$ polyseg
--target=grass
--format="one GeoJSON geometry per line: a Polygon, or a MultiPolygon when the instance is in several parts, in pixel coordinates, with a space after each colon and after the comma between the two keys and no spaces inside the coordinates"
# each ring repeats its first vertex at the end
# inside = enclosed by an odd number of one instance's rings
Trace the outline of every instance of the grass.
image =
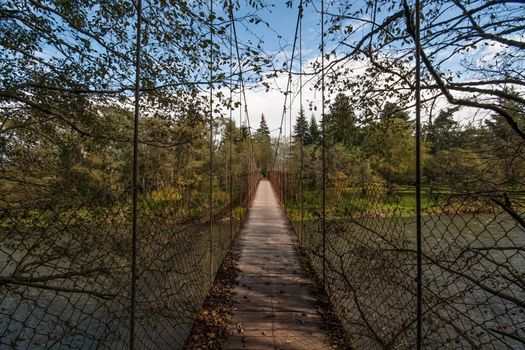
{"type": "MultiPolygon", "coordinates": [[[[374,184],[365,187],[336,189],[327,189],[326,212],[329,219],[342,219],[353,213],[366,213],[370,215],[385,217],[410,217],[416,214],[416,191],[414,186],[401,186],[389,187],[379,184],[374,184]]],[[[487,203],[478,199],[459,196],[455,200],[449,188],[440,188],[424,186],[421,189],[421,204],[423,212],[432,213],[452,212],[461,213],[477,212],[487,207],[487,203]]],[[[312,220],[321,215],[322,207],[322,190],[305,190],[303,207],[305,220],[312,220]]],[[[301,206],[300,199],[298,195],[295,199],[286,203],[286,211],[292,220],[301,220],[301,206]]]]}
{"type": "MultiPolygon", "coordinates": [[[[36,229],[44,230],[75,225],[94,225],[103,224],[110,220],[112,224],[121,224],[131,221],[131,199],[127,198],[123,200],[111,202],[104,205],[93,205],[88,202],[72,204],[68,206],[57,207],[36,208],[28,210],[14,209],[2,213],[3,215],[0,219],[0,229],[7,232],[16,228],[25,230],[36,229]]],[[[180,198],[173,197],[157,196],[146,197],[140,196],[137,203],[139,215],[143,217],[156,217],[160,215],[169,216],[170,220],[177,222],[207,220],[209,216],[209,209],[208,198],[203,193],[198,193],[189,201],[184,201],[180,198]]],[[[214,198],[213,206],[215,217],[228,217],[229,203],[220,198],[228,195],[222,192],[218,194],[219,198],[214,198]]],[[[240,221],[245,215],[247,209],[239,205],[233,208],[233,218],[240,221]]]]}

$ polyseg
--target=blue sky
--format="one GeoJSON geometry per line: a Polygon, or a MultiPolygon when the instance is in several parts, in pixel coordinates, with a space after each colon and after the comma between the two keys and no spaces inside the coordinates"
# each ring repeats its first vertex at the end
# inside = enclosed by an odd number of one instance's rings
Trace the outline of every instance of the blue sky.
{"type": "MultiPolygon", "coordinates": [[[[255,41],[254,35],[248,31],[252,29],[263,42],[264,51],[272,53],[280,52],[275,61],[276,66],[280,67],[284,60],[289,61],[291,55],[297,17],[299,1],[295,0],[292,8],[287,7],[284,0],[268,1],[269,6],[257,12],[262,20],[269,23],[270,29],[263,23],[249,27],[243,27],[238,24],[238,31],[239,39],[244,42],[248,40],[255,41]]],[[[283,76],[271,81],[272,91],[266,92],[261,86],[247,91],[248,109],[251,125],[255,129],[259,125],[261,113],[264,113],[273,134],[277,134],[281,123],[284,100],[284,95],[281,91],[286,89],[287,77],[283,76]]],[[[320,32],[320,22],[319,13],[310,5],[304,7],[302,24],[303,28],[302,47],[304,67],[309,60],[315,59],[319,56],[320,32]]],[[[293,100],[292,111],[292,125],[299,110],[300,103],[298,97],[293,100]]],[[[316,93],[304,88],[304,100],[311,99],[316,93]]],[[[298,78],[294,78],[292,90],[295,95],[298,90],[298,78]]],[[[298,53],[299,49],[297,46],[294,71],[298,71],[298,53]]],[[[289,130],[290,117],[288,112],[286,118],[287,130],[289,130]]],[[[235,16],[243,15],[242,8],[235,16]]]]}
{"type": "MultiPolygon", "coordinates": [[[[264,50],[270,52],[283,51],[283,56],[289,59],[291,53],[295,26],[298,10],[298,0],[293,0],[293,8],[287,8],[285,0],[268,1],[273,5],[270,9],[263,10],[258,14],[264,20],[270,23],[272,30],[267,29],[263,24],[252,28],[264,41],[264,50]],[[277,32],[281,35],[280,40],[277,36],[277,32]]],[[[272,81],[272,91],[266,92],[261,87],[247,92],[249,113],[252,127],[256,128],[259,123],[261,113],[264,113],[271,129],[277,135],[281,120],[284,100],[284,95],[278,91],[286,88],[287,77],[283,76],[272,81]]],[[[314,60],[319,59],[320,29],[320,15],[310,2],[305,8],[303,22],[303,56],[306,66],[314,60]]],[[[438,51],[438,57],[442,58],[446,57],[446,61],[439,67],[443,70],[464,73],[461,79],[476,79],[476,77],[465,75],[462,61],[465,57],[474,63],[493,59],[494,53],[502,49],[500,44],[493,47],[479,47],[468,53],[468,57],[462,52],[455,55],[450,55],[453,49],[449,48],[438,51]]],[[[314,89],[311,83],[304,88],[304,99],[306,103],[310,102],[315,106],[320,107],[320,91],[314,89]]],[[[463,108],[456,116],[469,122],[475,113],[467,108],[463,108]]],[[[352,72],[358,72],[365,68],[366,62],[346,63],[352,72]]],[[[445,108],[449,105],[444,98],[438,98],[435,110],[445,108]]],[[[299,103],[295,99],[292,109],[292,125],[299,110],[299,103]]],[[[320,116],[319,109],[313,112],[306,109],[307,118],[313,113],[319,120],[320,116]]],[[[245,40],[252,35],[244,31],[240,31],[241,40],[245,40]]],[[[363,33],[362,29],[354,28],[355,38],[359,38],[363,33]]],[[[456,15],[457,9],[450,9],[445,12],[446,16],[456,15]]],[[[289,134],[290,116],[286,115],[287,132],[289,134]]],[[[297,79],[294,79],[293,90],[295,94],[298,88],[297,79]]],[[[385,16],[387,9],[382,9],[378,18],[385,16]]],[[[337,12],[337,0],[333,5],[332,12],[337,12]]],[[[363,6],[362,2],[358,0],[352,6],[363,6]]],[[[411,44],[402,49],[406,52],[411,50],[411,44]]],[[[339,48],[338,52],[345,51],[345,47],[339,48]]],[[[389,49],[396,49],[392,45],[389,49]]],[[[297,72],[297,65],[293,68],[297,72]]],[[[331,97],[326,94],[326,98],[331,97]]]]}

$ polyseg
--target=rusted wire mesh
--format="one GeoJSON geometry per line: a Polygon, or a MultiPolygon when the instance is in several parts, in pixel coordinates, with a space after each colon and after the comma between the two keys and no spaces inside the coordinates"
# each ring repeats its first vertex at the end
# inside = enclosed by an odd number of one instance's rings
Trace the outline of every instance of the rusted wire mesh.
{"type": "MultiPolygon", "coordinates": [[[[1,269],[0,329],[2,346],[19,349],[63,347],[82,348],[127,348],[129,337],[131,224],[130,219],[130,195],[123,185],[121,191],[115,190],[105,194],[104,200],[88,200],[71,189],[64,190],[65,196],[37,198],[33,201],[4,203],[0,213],[2,231],[0,239],[1,269]]],[[[232,213],[230,222],[229,199],[229,176],[219,175],[213,179],[213,208],[207,207],[208,179],[204,174],[198,179],[175,177],[171,179],[161,174],[163,170],[157,168],[142,180],[139,201],[138,234],[136,339],[138,348],[181,348],[206,295],[211,282],[244,216],[258,180],[258,172],[232,174],[232,213]],[[209,209],[213,210],[211,226],[208,217],[209,209]],[[156,176],[162,181],[156,182],[151,179],[156,176]]],[[[156,166],[154,162],[145,162],[143,167],[156,166]]],[[[28,185],[23,188],[30,192],[33,188],[28,185]]]]}
{"type": "Polygon", "coordinates": [[[423,323],[423,347],[431,349],[454,348],[520,349],[525,342],[525,313],[523,281],[525,270],[525,229],[523,225],[525,192],[521,184],[511,181],[491,188],[481,180],[456,187],[425,183],[422,190],[423,310],[419,316],[416,310],[416,254],[415,193],[412,186],[385,182],[351,181],[341,173],[327,175],[326,247],[323,251],[320,179],[303,178],[304,197],[299,196],[300,174],[273,171],[270,177],[303,246],[320,278],[326,268],[326,288],[350,336],[350,344],[356,348],[386,348],[407,349],[416,347],[416,319],[421,316],[423,323]],[[303,220],[300,213],[301,202],[304,208],[303,220]]]}
{"type": "MultiPolygon", "coordinates": [[[[178,349],[182,347],[226,252],[245,214],[259,180],[253,155],[238,129],[224,114],[234,103],[214,96],[212,119],[207,112],[208,100],[203,94],[210,69],[217,75],[228,58],[225,45],[215,45],[210,67],[205,65],[211,43],[203,43],[202,37],[209,34],[209,19],[214,17],[206,2],[197,2],[191,10],[185,2],[167,4],[144,0],[142,33],[137,33],[137,1],[67,2],[8,2],[0,6],[0,68],[2,75],[0,96],[0,348],[19,349],[126,349],[133,344],[140,349],[178,349]],[[139,79],[138,166],[136,294],[132,299],[132,257],[133,81],[137,66],[134,58],[137,36],[143,45],[139,53],[142,64],[139,79]],[[131,303],[136,305],[134,334],[130,334],[131,303]],[[192,50],[173,50],[175,44],[192,50]]],[[[216,41],[228,42],[224,23],[216,24],[216,41]]]]}
{"type": "Polygon", "coordinates": [[[282,151],[270,176],[274,188],[317,274],[347,330],[349,346],[356,349],[522,349],[525,345],[525,198],[524,125],[522,77],[514,74],[523,63],[522,52],[506,42],[493,54],[488,50],[473,54],[472,48],[495,45],[482,29],[497,27],[502,38],[515,29],[515,14],[521,12],[508,3],[488,5],[484,2],[439,1],[363,2],[321,2],[318,7],[321,20],[320,55],[315,63],[321,104],[310,101],[314,115],[309,125],[300,111],[288,149],[282,151]]]}

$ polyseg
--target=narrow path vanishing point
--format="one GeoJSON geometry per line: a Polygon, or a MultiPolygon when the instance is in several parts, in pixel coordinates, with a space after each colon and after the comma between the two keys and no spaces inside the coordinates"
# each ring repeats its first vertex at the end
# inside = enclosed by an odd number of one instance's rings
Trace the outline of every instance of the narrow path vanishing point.
{"type": "Polygon", "coordinates": [[[285,217],[269,181],[263,179],[259,186],[245,226],[241,231],[237,244],[240,255],[238,262],[239,274],[237,279],[239,284],[235,289],[236,301],[230,325],[232,333],[225,342],[224,349],[249,349],[253,350],[278,349],[304,349],[313,350],[330,348],[327,337],[321,330],[322,319],[314,306],[315,299],[310,291],[313,283],[305,274],[301,268],[296,247],[297,242],[289,228],[285,217]]]}

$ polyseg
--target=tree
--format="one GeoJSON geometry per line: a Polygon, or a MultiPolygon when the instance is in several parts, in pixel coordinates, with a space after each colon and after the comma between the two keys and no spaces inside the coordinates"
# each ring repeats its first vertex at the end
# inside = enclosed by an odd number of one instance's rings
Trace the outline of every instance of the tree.
{"type": "Polygon", "coordinates": [[[262,172],[263,176],[267,176],[269,170],[272,165],[273,158],[274,156],[274,152],[271,141],[270,131],[266,122],[264,115],[262,113],[260,122],[259,127],[254,137],[256,147],[255,152],[258,165],[262,172]]]}
{"type": "Polygon", "coordinates": [[[311,138],[309,132],[309,126],[303,109],[301,109],[297,118],[296,123],[294,127],[294,135],[298,142],[302,142],[303,145],[307,145],[311,143],[311,138]]]}
{"type": "Polygon", "coordinates": [[[327,140],[327,144],[330,146],[339,143],[343,144],[345,147],[350,148],[358,144],[359,144],[359,130],[356,124],[357,119],[351,105],[350,98],[346,95],[340,92],[336,97],[333,103],[329,108],[330,112],[325,115],[325,133],[327,140]]]}
{"type": "MultiPolygon", "coordinates": [[[[137,8],[135,0],[61,1],[2,1],[0,9],[0,240],[2,263],[10,266],[0,271],[2,307],[2,328],[9,337],[0,339],[0,347],[78,347],[78,342],[94,348],[114,348],[127,341],[125,334],[114,330],[112,326],[127,307],[118,301],[128,296],[127,288],[131,285],[130,266],[132,189],[137,195],[137,224],[142,255],[139,275],[163,272],[154,287],[156,293],[143,293],[142,320],[150,324],[179,319],[196,312],[198,300],[191,301],[183,308],[175,307],[181,295],[188,295],[187,286],[173,285],[173,275],[191,274],[191,270],[173,265],[175,255],[184,256],[183,266],[193,265],[187,252],[202,248],[202,237],[187,228],[212,214],[215,223],[228,216],[228,189],[232,190],[235,207],[248,205],[248,180],[244,173],[253,162],[250,137],[241,138],[238,145],[220,148],[220,108],[229,102],[218,90],[224,85],[225,75],[217,72],[228,57],[223,46],[230,38],[227,32],[232,21],[218,18],[226,11],[211,12],[206,4],[181,1],[150,1],[142,10],[140,87],[137,162],[134,157],[133,97],[135,68],[137,8]],[[200,90],[211,72],[215,86],[213,136],[209,131],[208,99],[200,90]],[[33,315],[32,322],[47,327],[37,327],[17,322],[21,314],[33,315]],[[138,167],[137,187],[132,186],[133,171],[135,163],[138,167]],[[229,173],[227,165],[232,156],[238,166],[229,173]],[[99,323],[96,337],[90,336],[93,322],[99,323]],[[49,305],[57,296],[64,300],[59,305],[49,305]],[[208,39],[211,29],[214,34],[213,43],[208,39]]],[[[250,78],[257,78],[265,61],[256,45],[240,47],[243,65],[255,67],[250,78]]],[[[236,20],[239,24],[257,19],[256,11],[236,20]]],[[[266,5],[256,0],[246,6],[260,9],[266,5]]],[[[221,259],[218,250],[213,249],[213,258],[221,259]]],[[[150,339],[152,348],[162,346],[150,339]]]]}
{"type": "Polygon", "coordinates": [[[437,150],[424,165],[424,174],[427,180],[434,185],[444,185],[456,191],[464,191],[471,190],[468,185],[475,183],[475,180],[479,180],[487,168],[483,164],[479,154],[471,150],[453,147],[450,148],[437,150]]]}
{"type": "Polygon", "coordinates": [[[433,122],[433,123],[427,126],[426,130],[426,136],[429,143],[429,150],[431,154],[435,154],[439,151],[459,146],[458,142],[459,132],[458,123],[453,118],[454,113],[458,111],[459,107],[452,108],[441,110],[439,114],[433,122]]]}
{"type": "Polygon", "coordinates": [[[266,137],[270,137],[270,131],[265,118],[263,113],[262,115],[261,113],[261,118],[260,122],[259,127],[257,130],[257,134],[266,137]]]}
{"type": "Polygon", "coordinates": [[[373,123],[367,125],[364,138],[363,150],[367,155],[370,160],[372,168],[388,182],[393,182],[401,184],[407,184],[413,182],[415,170],[415,144],[413,134],[413,123],[409,121],[408,114],[396,104],[389,102],[384,105],[380,115],[380,119],[373,123]]]}
{"type": "MultiPolygon", "coordinates": [[[[422,88],[425,95],[424,101],[430,105],[443,97],[452,105],[468,107],[493,113],[506,122],[514,133],[525,140],[525,132],[509,112],[497,102],[502,99],[525,105],[525,97],[511,94],[508,90],[509,85],[516,88],[523,85],[522,65],[525,58],[524,27],[516,23],[522,23],[523,5],[520,1],[508,1],[488,2],[481,0],[466,1],[452,0],[425,0],[420,2],[424,17],[421,23],[421,60],[423,69],[422,88]],[[445,58],[443,52],[449,53],[445,58]]],[[[334,89],[343,86],[351,90],[352,105],[364,111],[376,108],[385,100],[395,99],[408,106],[413,104],[414,78],[415,17],[413,5],[407,0],[398,1],[388,0],[358,4],[348,0],[342,0],[337,12],[332,15],[328,33],[333,35],[340,48],[333,51],[325,65],[325,71],[332,72],[327,79],[334,89]],[[360,71],[341,68],[358,62],[361,66],[365,60],[367,68],[360,71]],[[366,28],[358,31],[354,28],[366,28]]]]}
{"type": "Polygon", "coordinates": [[[400,107],[398,103],[387,101],[384,105],[380,113],[380,119],[387,124],[397,119],[407,122],[409,121],[409,115],[405,108],[400,107]]]}
{"type": "Polygon", "coordinates": [[[249,127],[244,123],[243,123],[240,128],[239,137],[239,142],[243,142],[250,139],[250,134],[249,127]]]}
{"type": "MultiPolygon", "coordinates": [[[[519,136],[512,132],[511,127],[501,118],[497,115],[493,114],[490,119],[485,120],[488,133],[488,145],[497,165],[501,176],[495,175],[498,182],[509,181],[509,180],[517,183],[521,183],[525,177],[525,140],[521,139],[519,136]]],[[[508,112],[517,123],[520,128],[525,128],[525,115],[522,106],[514,102],[506,100],[502,100],[499,105],[508,112]]]]}
{"type": "Polygon", "coordinates": [[[316,144],[320,142],[321,140],[321,132],[318,125],[317,120],[314,115],[312,115],[310,120],[309,129],[309,135],[311,144],[316,144]]]}

